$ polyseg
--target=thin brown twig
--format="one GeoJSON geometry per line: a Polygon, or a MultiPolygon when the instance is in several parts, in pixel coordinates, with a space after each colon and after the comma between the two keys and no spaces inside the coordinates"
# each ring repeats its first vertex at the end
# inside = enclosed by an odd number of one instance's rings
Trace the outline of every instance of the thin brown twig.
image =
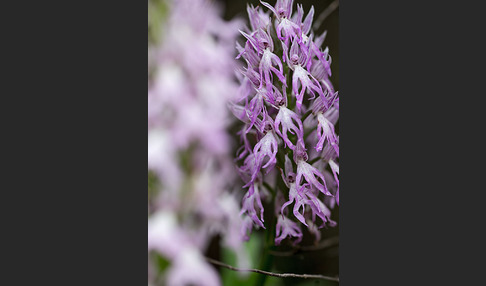
{"type": "Polygon", "coordinates": [[[206,257],[207,261],[211,263],[234,271],[245,272],[253,272],[266,275],[283,278],[287,278],[289,277],[293,278],[316,279],[323,279],[332,281],[339,282],[339,278],[335,277],[331,277],[322,275],[310,274],[305,274],[283,273],[277,273],[271,272],[255,269],[242,269],[234,267],[213,259],[206,257]]]}
{"type": "Polygon", "coordinates": [[[339,7],[339,0],[335,0],[321,13],[314,23],[313,27],[315,31],[316,30],[320,27],[323,21],[333,12],[339,7]]]}

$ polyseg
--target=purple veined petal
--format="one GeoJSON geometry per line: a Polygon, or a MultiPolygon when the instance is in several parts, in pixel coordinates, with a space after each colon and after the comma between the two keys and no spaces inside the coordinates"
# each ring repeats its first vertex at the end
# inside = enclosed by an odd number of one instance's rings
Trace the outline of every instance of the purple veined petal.
{"type": "MultiPolygon", "coordinates": [[[[332,109],[336,110],[337,116],[339,113],[339,92],[336,91],[333,95],[329,97],[328,101],[329,105],[329,109],[332,109]]],[[[333,122],[332,120],[331,122],[333,122]]]]}
{"type": "MultiPolygon", "coordinates": [[[[260,131],[263,127],[266,115],[266,109],[264,105],[261,113],[263,118],[261,120],[259,116],[256,117],[254,121],[252,121],[250,120],[246,126],[246,133],[250,133],[252,131],[252,127],[255,127],[257,131],[260,131]]],[[[248,116],[248,111],[246,111],[246,112],[248,116]]],[[[257,134],[258,136],[258,133],[257,134]]]]}
{"type": "Polygon", "coordinates": [[[277,26],[276,33],[277,31],[277,36],[284,44],[288,46],[289,43],[289,39],[291,39],[295,37],[299,38],[301,34],[300,27],[290,20],[286,18],[283,18],[277,26]]]}
{"type": "Polygon", "coordinates": [[[235,59],[239,59],[245,51],[245,49],[241,46],[239,42],[236,41],[236,48],[238,52],[239,53],[235,59]]]}
{"type": "Polygon", "coordinates": [[[286,7],[287,13],[287,18],[289,18],[292,14],[293,4],[293,0],[282,0],[283,2],[283,6],[286,7]]]}
{"type": "Polygon", "coordinates": [[[243,106],[232,103],[228,103],[228,107],[235,117],[239,119],[241,121],[245,123],[249,123],[250,122],[246,114],[246,110],[243,106]]]}
{"type": "MultiPolygon", "coordinates": [[[[271,36],[270,35],[270,27],[268,27],[267,30],[261,29],[254,31],[249,35],[241,31],[239,32],[242,33],[247,39],[247,44],[250,43],[253,48],[253,50],[257,52],[258,54],[262,54],[264,50],[269,49],[272,53],[274,46],[273,41],[271,36]]],[[[249,50],[247,46],[245,46],[245,49],[249,50]]]]}
{"type": "Polygon", "coordinates": [[[264,107],[264,99],[261,91],[257,91],[256,95],[255,95],[247,105],[246,107],[246,111],[247,115],[250,120],[250,123],[248,127],[249,128],[253,127],[258,117],[262,114],[264,107]]]}
{"type": "MultiPolygon", "coordinates": [[[[250,147],[248,151],[244,145],[245,148],[243,152],[245,154],[241,154],[238,158],[238,160],[241,156],[241,160],[246,154],[246,156],[242,165],[243,166],[238,167],[238,171],[243,180],[243,181],[248,182],[250,181],[251,176],[253,173],[254,169],[256,166],[256,160],[251,147],[250,147]]],[[[243,187],[247,187],[249,186],[250,182],[248,185],[243,187]]]]}
{"type": "MultiPolygon", "coordinates": [[[[323,85],[324,86],[326,91],[330,94],[334,95],[335,94],[334,89],[331,82],[330,82],[329,78],[324,78],[324,79],[320,81],[323,85]]],[[[328,106],[331,106],[331,103],[328,103],[328,106]]]]}
{"type": "Polygon", "coordinates": [[[295,183],[291,184],[289,184],[289,201],[285,202],[281,207],[280,212],[283,216],[285,208],[294,202],[297,195],[298,195],[295,185],[295,183]]]}
{"type": "Polygon", "coordinates": [[[252,187],[255,182],[260,181],[261,181],[261,176],[260,172],[261,168],[261,162],[258,161],[258,159],[254,153],[249,153],[247,157],[248,158],[245,158],[243,166],[239,167],[238,169],[240,176],[245,183],[246,181],[246,184],[242,188],[246,188],[250,187],[250,192],[254,191],[253,190],[252,187]]]}
{"type": "MultiPolygon", "coordinates": [[[[324,160],[329,160],[334,159],[338,157],[338,155],[335,150],[334,146],[333,146],[330,144],[326,144],[322,151],[321,156],[323,159],[324,160]]],[[[337,136],[336,144],[339,146],[339,136],[337,136]]]]}
{"type": "MultiPolygon", "coordinates": [[[[310,107],[313,113],[315,114],[324,112],[328,110],[328,104],[326,99],[324,98],[326,97],[321,97],[319,96],[313,100],[311,107],[310,107]]],[[[326,95],[326,90],[325,93],[326,95]]]]}
{"type": "Polygon", "coordinates": [[[261,4],[266,7],[273,12],[277,19],[280,20],[283,18],[289,18],[292,14],[292,12],[293,0],[277,0],[276,5],[275,3],[275,8],[268,3],[260,0],[261,4]]]}
{"type": "Polygon", "coordinates": [[[272,70],[277,76],[282,83],[285,88],[287,86],[285,77],[283,74],[283,67],[280,58],[276,55],[272,53],[270,56],[273,64],[278,66],[279,69],[278,70],[272,66],[271,65],[272,70]]]}
{"type": "Polygon", "coordinates": [[[295,183],[291,183],[289,187],[289,201],[285,202],[282,206],[280,211],[283,216],[285,208],[294,202],[294,204],[293,213],[296,218],[305,225],[307,226],[307,224],[303,215],[305,210],[305,206],[307,201],[307,199],[298,192],[295,183]]]}
{"type": "Polygon", "coordinates": [[[327,73],[323,63],[319,60],[311,60],[312,64],[310,69],[310,73],[318,80],[320,81],[329,77],[329,76],[327,73]]]}
{"type": "Polygon", "coordinates": [[[247,10],[249,17],[251,27],[253,31],[255,31],[261,28],[265,29],[269,26],[270,22],[270,18],[268,14],[263,12],[259,7],[253,7],[253,5],[247,5],[247,10]]]}
{"type": "Polygon", "coordinates": [[[310,57],[309,56],[309,49],[304,43],[304,41],[296,37],[294,37],[292,45],[290,49],[289,56],[289,63],[291,67],[297,65],[306,66],[310,57]]]}
{"type": "Polygon", "coordinates": [[[339,165],[332,160],[329,160],[329,164],[337,182],[339,183],[339,181],[336,174],[339,174],[339,165]]]}
{"type": "Polygon", "coordinates": [[[297,195],[294,206],[293,211],[294,216],[303,224],[307,226],[309,226],[308,225],[305,220],[304,215],[303,216],[305,209],[305,200],[299,195],[297,195]]]}
{"type": "Polygon", "coordinates": [[[303,140],[303,126],[301,121],[298,115],[286,107],[284,106],[279,108],[279,112],[275,118],[275,130],[277,134],[281,137],[286,147],[287,145],[290,149],[295,150],[295,146],[288,137],[287,132],[297,135],[298,140],[303,140]]]}
{"type": "Polygon", "coordinates": [[[293,151],[293,158],[294,162],[299,162],[300,160],[307,161],[308,159],[308,155],[306,151],[305,142],[302,140],[298,140],[296,146],[296,147],[293,151]]]}
{"type": "Polygon", "coordinates": [[[294,14],[291,19],[296,25],[301,26],[302,22],[302,20],[304,12],[302,5],[303,4],[297,4],[297,13],[294,14]]]}
{"type": "MultiPolygon", "coordinates": [[[[335,125],[337,122],[339,118],[339,111],[336,107],[332,106],[323,113],[324,117],[333,125],[335,125]]],[[[336,94],[334,95],[337,95],[337,91],[336,94]]],[[[333,101],[335,101],[334,99],[333,101]]]]}
{"type": "Polygon", "coordinates": [[[322,113],[318,113],[317,117],[318,121],[317,134],[319,138],[319,140],[315,148],[316,148],[317,151],[321,151],[323,147],[324,142],[326,141],[333,147],[335,151],[338,155],[339,157],[339,147],[337,143],[337,137],[334,130],[334,125],[328,120],[326,118],[322,113]]]}
{"type": "MultiPolygon", "coordinates": [[[[280,108],[282,106],[287,106],[287,100],[286,96],[284,96],[283,97],[282,92],[279,91],[278,88],[273,85],[273,92],[268,93],[270,92],[265,93],[265,98],[266,102],[270,104],[276,109],[280,108]]],[[[285,87],[286,86],[281,87],[284,89],[285,87]]]]}
{"type": "Polygon", "coordinates": [[[309,12],[304,21],[302,25],[302,33],[305,35],[307,35],[309,32],[311,28],[312,23],[314,14],[314,6],[312,5],[309,12]]]}
{"type": "Polygon", "coordinates": [[[331,76],[331,69],[330,67],[332,60],[329,54],[329,50],[326,46],[326,48],[324,51],[320,51],[320,45],[317,45],[315,40],[314,42],[311,42],[309,48],[310,52],[310,56],[311,58],[313,54],[317,57],[318,61],[313,63],[313,65],[323,65],[317,70],[315,70],[316,77],[318,77],[320,81],[321,80],[331,76]],[[324,71],[319,70],[324,69],[324,71]]]}
{"type": "MultiPolygon", "coordinates": [[[[337,191],[337,183],[334,176],[333,177],[332,171],[330,172],[324,169],[323,173],[324,177],[325,177],[327,186],[330,192],[335,195],[337,191]]],[[[334,198],[332,197],[326,197],[325,196],[324,201],[332,210],[333,206],[333,202],[334,198]]],[[[325,168],[328,164],[328,160],[324,162],[324,160],[320,161],[325,165],[321,168],[325,168]]]]}
{"type": "Polygon", "coordinates": [[[321,219],[323,223],[320,227],[324,226],[326,222],[331,222],[330,215],[331,217],[331,212],[329,208],[320,200],[316,198],[317,204],[310,204],[310,207],[312,212],[313,222],[315,222],[315,217],[317,216],[321,219]]]}
{"type": "Polygon", "coordinates": [[[326,48],[322,53],[316,45],[314,45],[313,50],[316,55],[318,58],[323,64],[326,71],[329,76],[333,75],[332,74],[330,66],[332,62],[332,59],[330,55],[329,56],[329,51],[327,47],[326,48]]]}
{"type": "Polygon", "coordinates": [[[263,228],[265,228],[263,224],[264,218],[263,220],[263,215],[264,209],[261,201],[260,194],[257,183],[253,183],[250,187],[249,190],[246,194],[243,199],[243,204],[241,209],[240,214],[241,215],[245,213],[251,218],[254,223],[263,228]],[[257,210],[260,210],[260,218],[257,214],[257,210]]]}
{"type": "Polygon", "coordinates": [[[240,30],[239,31],[248,41],[252,46],[254,49],[258,51],[258,44],[254,38],[246,33],[240,30]]]}
{"type": "Polygon", "coordinates": [[[258,66],[261,58],[253,48],[250,42],[248,40],[245,44],[245,48],[243,49],[239,49],[240,53],[236,59],[238,59],[241,55],[244,58],[248,65],[248,69],[252,69],[258,66]]]}
{"type": "Polygon", "coordinates": [[[299,64],[299,61],[298,61],[300,53],[300,47],[297,38],[294,38],[294,42],[293,40],[289,53],[289,57],[290,59],[289,63],[293,65],[295,65],[299,64]]]}
{"type": "Polygon", "coordinates": [[[285,164],[284,162],[285,167],[285,171],[279,167],[278,169],[279,169],[281,176],[281,177],[287,188],[290,188],[290,184],[295,183],[295,174],[293,171],[293,167],[292,163],[288,157],[288,155],[285,155],[285,164]]]}
{"type": "Polygon", "coordinates": [[[298,65],[294,66],[294,71],[292,80],[292,84],[293,92],[295,95],[297,100],[296,103],[297,110],[300,112],[304,96],[305,90],[310,88],[309,87],[311,83],[307,75],[307,73],[303,68],[298,65]],[[301,89],[299,93],[299,90],[299,83],[300,81],[301,89]]]}
{"type": "Polygon", "coordinates": [[[311,109],[314,114],[324,113],[324,115],[333,125],[336,124],[339,114],[336,104],[338,102],[339,98],[338,92],[336,92],[331,96],[328,91],[324,89],[324,97],[319,97],[315,98],[311,106],[311,109]]]}
{"type": "Polygon", "coordinates": [[[303,100],[304,94],[306,90],[310,92],[314,97],[316,92],[325,99],[325,96],[320,85],[316,79],[303,68],[299,65],[294,65],[294,72],[292,81],[293,87],[293,91],[296,96],[297,100],[296,105],[298,111],[300,112],[303,100]],[[302,87],[300,92],[298,91],[299,87],[299,82],[301,83],[302,87]]]}
{"type": "Polygon", "coordinates": [[[253,152],[256,155],[258,164],[263,164],[265,157],[268,157],[268,160],[266,164],[261,167],[265,169],[269,167],[270,171],[276,163],[276,155],[278,151],[278,142],[274,132],[270,131],[255,145],[253,152]]]}
{"type": "Polygon", "coordinates": [[[254,89],[250,81],[246,76],[242,81],[240,86],[237,91],[237,94],[233,100],[234,103],[239,103],[245,100],[247,100],[254,91],[254,89]]]}
{"type": "Polygon", "coordinates": [[[266,30],[264,29],[259,29],[257,33],[256,34],[257,38],[261,43],[261,48],[262,50],[269,49],[272,53],[274,50],[274,45],[272,37],[270,36],[271,34],[270,25],[266,30]]]}
{"type": "Polygon", "coordinates": [[[258,119],[256,123],[255,124],[256,130],[258,131],[257,135],[257,141],[258,141],[269,131],[273,130],[273,120],[269,115],[266,106],[263,107],[262,116],[262,120],[258,119]]]}
{"type": "Polygon", "coordinates": [[[280,215],[277,222],[276,229],[276,234],[275,243],[276,245],[280,245],[281,241],[286,238],[289,237],[295,237],[294,245],[298,243],[302,240],[302,236],[303,236],[302,232],[296,223],[289,219],[281,215],[280,215]]]}
{"type": "Polygon", "coordinates": [[[298,90],[299,88],[299,79],[304,78],[305,75],[302,75],[303,69],[295,69],[293,74],[292,81],[292,90],[297,99],[296,104],[297,109],[300,113],[306,86],[303,85],[305,84],[300,84],[302,85],[300,93],[298,90]]]}
{"type": "Polygon", "coordinates": [[[260,73],[253,69],[256,68],[258,69],[258,66],[253,67],[249,66],[249,68],[245,71],[243,73],[246,77],[253,85],[253,87],[257,87],[261,86],[261,77],[260,73]]]}
{"type": "Polygon", "coordinates": [[[303,160],[299,160],[297,163],[297,171],[296,180],[297,188],[300,189],[303,187],[302,181],[306,182],[313,186],[318,190],[324,194],[328,196],[333,196],[328,190],[325,181],[324,177],[319,170],[314,167],[303,160]]]}
{"type": "Polygon", "coordinates": [[[246,155],[251,153],[252,151],[252,149],[247,136],[246,129],[244,126],[243,129],[237,132],[237,136],[238,134],[240,137],[240,142],[244,143],[243,144],[237,151],[235,160],[238,161],[244,158],[246,155]]]}
{"type": "Polygon", "coordinates": [[[321,86],[318,80],[314,78],[311,74],[307,72],[307,74],[310,79],[310,86],[309,84],[311,94],[315,95],[313,91],[314,91],[320,95],[324,100],[324,102],[329,108],[329,104],[328,104],[326,95],[325,95],[321,86]]]}
{"type": "Polygon", "coordinates": [[[280,18],[284,17],[289,18],[291,17],[292,13],[293,4],[293,0],[277,0],[276,4],[275,5],[275,10],[280,18]]]}
{"type": "Polygon", "coordinates": [[[247,12],[250,23],[252,30],[257,30],[260,24],[258,12],[259,9],[254,7],[252,4],[247,5],[247,12]]]}
{"type": "MultiPolygon", "coordinates": [[[[263,119],[257,118],[254,124],[255,129],[257,129],[254,131],[259,131],[256,133],[257,135],[259,141],[260,137],[258,137],[262,132],[261,130],[263,130],[267,120],[267,113],[265,105],[263,108],[262,115],[263,115],[262,118],[263,119]]],[[[250,132],[250,130],[247,130],[247,132],[250,132]]]]}
{"type": "Polygon", "coordinates": [[[267,48],[264,52],[259,66],[261,79],[260,86],[261,89],[264,81],[266,85],[267,92],[272,92],[273,84],[272,85],[273,78],[272,73],[276,75],[285,87],[286,85],[286,80],[283,74],[283,69],[282,64],[279,58],[269,50],[267,48]],[[279,68],[278,70],[274,67],[274,63],[279,68]]]}
{"type": "Polygon", "coordinates": [[[276,15],[278,19],[279,17],[273,6],[272,6],[268,3],[260,0],[260,3],[267,8],[273,12],[275,16],[276,15]]]}
{"type": "Polygon", "coordinates": [[[295,184],[291,184],[291,188],[295,191],[294,198],[295,202],[294,204],[293,213],[296,218],[302,223],[307,226],[308,226],[304,218],[305,206],[308,205],[308,199],[303,192],[299,191],[297,188],[296,184],[294,183],[295,184]]]}
{"type": "Polygon", "coordinates": [[[339,192],[339,180],[338,176],[339,172],[339,165],[336,163],[331,159],[330,161],[329,159],[329,164],[333,173],[335,181],[336,181],[337,185],[337,188],[339,192]]]}

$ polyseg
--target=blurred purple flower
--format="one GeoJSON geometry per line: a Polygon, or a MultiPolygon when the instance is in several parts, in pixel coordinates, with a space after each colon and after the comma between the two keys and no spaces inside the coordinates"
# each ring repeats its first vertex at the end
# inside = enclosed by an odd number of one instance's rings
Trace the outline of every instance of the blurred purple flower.
{"type": "MultiPolygon", "coordinates": [[[[234,45],[241,23],[237,21],[227,22],[223,21],[217,8],[209,0],[167,0],[166,4],[169,11],[163,21],[159,44],[149,44],[149,67],[148,98],[148,169],[158,180],[155,194],[149,193],[148,240],[148,253],[157,253],[171,262],[164,276],[166,285],[201,285],[216,286],[222,284],[212,265],[208,264],[203,255],[211,239],[217,235],[222,237],[223,245],[232,249],[244,260],[241,230],[245,223],[239,214],[238,198],[230,192],[236,173],[231,156],[230,137],[226,129],[233,120],[229,112],[230,101],[241,99],[246,100],[248,89],[238,89],[235,76],[234,45]]],[[[247,110],[234,106],[232,111],[243,119],[247,117],[247,110]]],[[[264,104],[253,102],[253,112],[259,113],[264,104]]],[[[150,268],[149,278],[154,279],[156,269],[153,264],[150,268]]],[[[252,124],[260,124],[256,118],[252,124]]]]}
{"type": "Polygon", "coordinates": [[[276,233],[275,244],[278,245],[280,244],[282,240],[288,237],[293,237],[298,238],[294,241],[294,245],[300,242],[302,238],[302,232],[297,224],[293,221],[283,216],[279,216],[278,219],[276,227],[276,233]]]}

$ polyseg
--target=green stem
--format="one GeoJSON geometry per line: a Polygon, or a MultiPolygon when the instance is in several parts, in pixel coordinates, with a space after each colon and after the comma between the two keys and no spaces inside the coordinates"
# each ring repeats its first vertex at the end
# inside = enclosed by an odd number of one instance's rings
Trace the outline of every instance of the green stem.
{"type": "MultiPolygon", "coordinates": [[[[275,231],[276,218],[274,214],[275,203],[276,193],[276,189],[271,188],[265,181],[264,186],[270,189],[272,193],[272,199],[269,205],[265,209],[268,214],[270,214],[269,218],[266,220],[268,223],[266,227],[264,242],[263,247],[262,256],[260,262],[259,269],[265,271],[271,271],[272,266],[274,257],[271,253],[271,248],[274,244],[275,235],[275,231]]],[[[264,286],[267,276],[268,275],[258,275],[255,281],[255,286],[264,286]]],[[[277,175],[276,180],[275,188],[277,188],[277,183],[280,177],[281,176],[277,175]]]]}
{"type": "MultiPolygon", "coordinates": [[[[270,247],[274,244],[275,228],[274,224],[276,220],[272,219],[269,224],[265,233],[265,240],[264,245],[263,254],[261,258],[259,269],[266,271],[270,271],[272,267],[273,263],[273,255],[270,254],[270,247]]],[[[268,275],[258,275],[256,281],[255,286],[264,286],[267,276],[268,275]]],[[[272,202],[273,205],[273,199],[272,202]]]]}

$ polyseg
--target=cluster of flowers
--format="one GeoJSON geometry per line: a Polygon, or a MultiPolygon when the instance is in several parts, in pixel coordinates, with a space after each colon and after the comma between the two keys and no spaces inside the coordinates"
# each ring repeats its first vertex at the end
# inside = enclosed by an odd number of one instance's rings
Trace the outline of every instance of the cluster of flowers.
{"type": "Polygon", "coordinates": [[[157,194],[149,196],[148,233],[148,253],[157,253],[170,262],[170,267],[159,276],[154,256],[149,254],[149,280],[151,285],[204,285],[213,286],[221,284],[220,278],[212,266],[208,264],[203,255],[212,237],[219,234],[224,244],[238,253],[239,258],[244,257],[240,232],[242,223],[239,213],[238,199],[233,196],[229,189],[235,179],[234,165],[232,160],[230,138],[225,129],[232,120],[227,105],[232,95],[237,93],[238,86],[235,77],[234,43],[238,34],[239,21],[226,22],[222,20],[217,9],[207,0],[165,1],[169,12],[164,20],[160,44],[149,46],[149,70],[148,95],[148,170],[158,179],[157,194]]]}
{"type": "Polygon", "coordinates": [[[293,14],[293,0],[277,0],[274,7],[264,1],[260,3],[269,9],[266,13],[259,7],[247,6],[251,27],[240,33],[246,38],[244,47],[237,43],[238,58],[242,57],[247,64],[241,70],[238,98],[234,100],[231,106],[234,115],[244,123],[239,135],[243,146],[238,150],[236,160],[242,162],[239,168],[240,175],[248,189],[243,199],[241,212],[243,219],[242,232],[246,239],[254,226],[265,228],[263,215],[264,211],[262,200],[275,201],[275,213],[277,217],[275,244],[279,245],[284,238],[293,237],[296,244],[303,238],[300,223],[308,227],[309,231],[315,235],[316,241],[320,239],[320,228],[337,224],[329,218],[335,203],[339,204],[339,182],[338,175],[339,139],[335,132],[334,127],[338,119],[339,99],[329,79],[331,75],[329,51],[320,49],[325,37],[325,32],[316,38],[311,29],[314,13],[313,6],[305,18],[302,5],[297,4],[297,11],[293,14]],[[295,221],[289,217],[288,212],[292,203],[295,221]]]}

